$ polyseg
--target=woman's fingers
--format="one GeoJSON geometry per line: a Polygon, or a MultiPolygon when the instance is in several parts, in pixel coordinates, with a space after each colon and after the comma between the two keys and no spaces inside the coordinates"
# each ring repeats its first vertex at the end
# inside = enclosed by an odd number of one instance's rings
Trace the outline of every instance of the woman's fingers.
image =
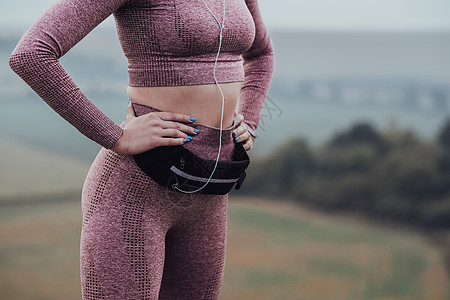
{"type": "Polygon", "coordinates": [[[251,136],[248,131],[246,131],[242,133],[235,136],[235,141],[238,142],[245,142],[249,139],[251,139],[251,136]]]}
{"type": "Polygon", "coordinates": [[[169,121],[188,122],[192,122],[196,120],[195,117],[179,113],[169,112],[155,112],[154,115],[159,117],[162,120],[169,121]]]}
{"type": "Polygon", "coordinates": [[[249,139],[244,143],[243,144],[244,149],[247,151],[248,151],[253,148],[253,139],[249,138],[251,139],[249,139]]]}
{"type": "Polygon", "coordinates": [[[161,128],[166,129],[174,129],[190,134],[197,134],[199,131],[191,126],[178,122],[161,120],[161,125],[160,123],[161,128]]]}
{"type": "Polygon", "coordinates": [[[188,139],[184,138],[159,138],[157,142],[157,146],[171,146],[182,145],[187,142],[188,142],[188,139]]]}
{"type": "MultiPolygon", "coordinates": [[[[181,123],[189,120],[189,116],[177,113],[161,112],[153,112],[148,114],[147,114],[127,120],[126,129],[126,136],[128,139],[128,154],[136,154],[161,146],[168,146],[181,145],[193,139],[192,136],[199,131],[188,125],[181,123]]],[[[188,122],[192,122],[193,118],[188,122]]]]}
{"type": "MultiPolygon", "coordinates": [[[[184,132],[191,135],[196,134],[200,131],[190,126],[180,122],[192,122],[196,119],[194,117],[187,115],[178,113],[166,112],[154,112],[143,116],[149,119],[148,124],[151,126],[155,126],[164,129],[175,129],[179,131],[184,132]]],[[[171,134],[170,136],[176,136],[171,134]]],[[[183,136],[187,138],[187,135],[183,136]]]]}
{"type": "Polygon", "coordinates": [[[238,142],[246,141],[249,137],[250,139],[250,135],[248,131],[248,125],[241,121],[239,125],[236,128],[234,132],[234,135],[235,141],[240,141],[238,142]]]}
{"type": "Polygon", "coordinates": [[[163,128],[157,133],[163,138],[182,138],[190,140],[194,139],[189,135],[177,129],[171,128],[163,128]]]}
{"type": "Polygon", "coordinates": [[[247,151],[253,148],[253,146],[254,138],[253,138],[248,130],[249,129],[248,125],[239,118],[240,122],[233,134],[235,141],[241,143],[246,151],[247,151]]]}
{"type": "Polygon", "coordinates": [[[241,114],[236,114],[234,119],[235,119],[236,124],[242,124],[242,123],[244,120],[244,116],[241,114]]]}

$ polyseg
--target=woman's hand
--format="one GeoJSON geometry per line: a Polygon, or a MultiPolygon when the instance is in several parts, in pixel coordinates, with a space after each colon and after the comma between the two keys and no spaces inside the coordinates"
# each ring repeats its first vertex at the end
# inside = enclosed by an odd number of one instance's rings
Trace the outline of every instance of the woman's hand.
{"type": "Polygon", "coordinates": [[[196,119],[180,113],[162,112],[153,112],[137,117],[135,115],[130,101],[127,108],[127,113],[126,120],[120,125],[123,129],[123,134],[111,149],[118,153],[128,155],[133,155],[141,153],[160,146],[170,146],[181,145],[192,139],[191,135],[196,135],[194,128],[179,122],[191,122],[196,119]]]}
{"type": "Polygon", "coordinates": [[[236,121],[238,125],[233,133],[235,141],[243,144],[244,149],[247,151],[253,148],[254,138],[251,134],[250,134],[248,125],[244,122],[244,116],[240,114],[236,114],[236,116],[235,121],[236,121]]]}

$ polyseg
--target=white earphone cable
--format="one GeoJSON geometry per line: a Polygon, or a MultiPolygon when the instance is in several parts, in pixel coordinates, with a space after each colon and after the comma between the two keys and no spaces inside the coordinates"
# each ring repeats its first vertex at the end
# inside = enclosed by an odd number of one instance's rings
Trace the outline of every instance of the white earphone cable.
{"type": "Polygon", "coordinates": [[[222,143],[223,120],[224,108],[224,94],[222,89],[220,86],[216,77],[216,69],[220,52],[221,51],[223,35],[223,31],[225,23],[225,14],[226,10],[225,3],[226,0],[223,0],[223,15],[222,24],[220,22],[210,9],[205,1],[203,1],[206,7],[218,24],[220,28],[219,41],[219,45],[217,53],[214,64],[213,74],[215,83],[220,91],[222,99],[221,118],[220,123],[219,146],[218,152],[214,167],[207,181],[204,185],[197,189],[190,191],[183,190],[178,187],[177,184],[173,184],[172,187],[177,190],[181,192],[190,194],[195,193],[203,189],[210,181],[217,167],[221,151],[222,143]]]}

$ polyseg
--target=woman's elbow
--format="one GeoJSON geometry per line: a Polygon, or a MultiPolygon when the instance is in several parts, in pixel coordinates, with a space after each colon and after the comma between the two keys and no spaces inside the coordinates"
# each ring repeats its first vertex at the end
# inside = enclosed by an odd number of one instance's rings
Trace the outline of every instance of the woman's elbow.
{"type": "Polygon", "coordinates": [[[26,77],[26,78],[33,77],[37,73],[41,71],[43,63],[48,60],[50,56],[40,51],[34,47],[29,47],[19,44],[12,53],[9,58],[9,65],[12,70],[18,75],[23,78],[26,77]]]}
{"type": "Polygon", "coordinates": [[[26,49],[20,48],[16,48],[12,53],[9,58],[9,65],[12,70],[17,74],[21,74],[25,71],[27,66],[30,62],[30,57],[32,57],[32,51],[26,49]]]}

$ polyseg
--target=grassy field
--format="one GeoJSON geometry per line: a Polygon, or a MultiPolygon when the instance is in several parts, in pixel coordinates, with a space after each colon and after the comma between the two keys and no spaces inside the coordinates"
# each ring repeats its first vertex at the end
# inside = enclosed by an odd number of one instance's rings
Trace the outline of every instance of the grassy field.
{"type": "MultiPolygon", "coordinates": [[[[289,204],[247,199],[231,199],[229,217],[227,263],[221,300],[249,299],[312,300],[338,300],[342,299],[363,300],[416,300],[449,300],[449,278],[444,269],[439,251],[422,236],[404,229],[397,229],[377,225],[347,217],[333,216],[312,212],[289,204]]],[[[79,238],[81,219],[79,202],[74,201],[41,205],[34,204],[2,207],[0,214],[0,233],[2,241],[0,248],[0,287],[2,299],[17,300],[27,300],[80,299],[80,287],[78,266],[79,238]]]]}
{"type": "Polygon", "coordinates": [[[38,151],[24,144],[20,144],[0,137],[0,164],[1,168],[0,177],[0,203],[7,201],[39,201],[51,195],[56,195],[60,197],[64,195],[79,193],[80,189],[89,168],[89,164],[72,159],[67,158],[59,155],[49,154],[42,151],[38,151]]]}
{"type": "Polygon", "coordinates": [[[449,299],[449,278],[443,265],[439,250],[429,243],[428,239],[410,230],[377,224],[353,217],[345,216],[334,216],[307,210],[291,204],[257,200],[247,201],[242,199],[230,205],[228,258],[225,279],[225,284],[221,299],[258,299],[339,300],[350,299],[354,300],[435,299],[449,299]]]}
{"type": "MultiPolygon", "coordinates": [[[[220,300],[294,300],[450,300],[449,277],[444,267],[442,249],[423,234],[408,228],[401,228],[397,225],[371,222],[357,217],[319,213],[285,202],[233,197],[230,201],[229,214],[227,265],[220,300]]],[[[11,300],[33,300],[80,299],[79,260],[79,245],[81,222],[81,213],[79,193],[88,166],[77,161],[38,152],[13,143],[0,140],[0,164],[2,168],[0,186],[0,298],[11,300]]]]}

